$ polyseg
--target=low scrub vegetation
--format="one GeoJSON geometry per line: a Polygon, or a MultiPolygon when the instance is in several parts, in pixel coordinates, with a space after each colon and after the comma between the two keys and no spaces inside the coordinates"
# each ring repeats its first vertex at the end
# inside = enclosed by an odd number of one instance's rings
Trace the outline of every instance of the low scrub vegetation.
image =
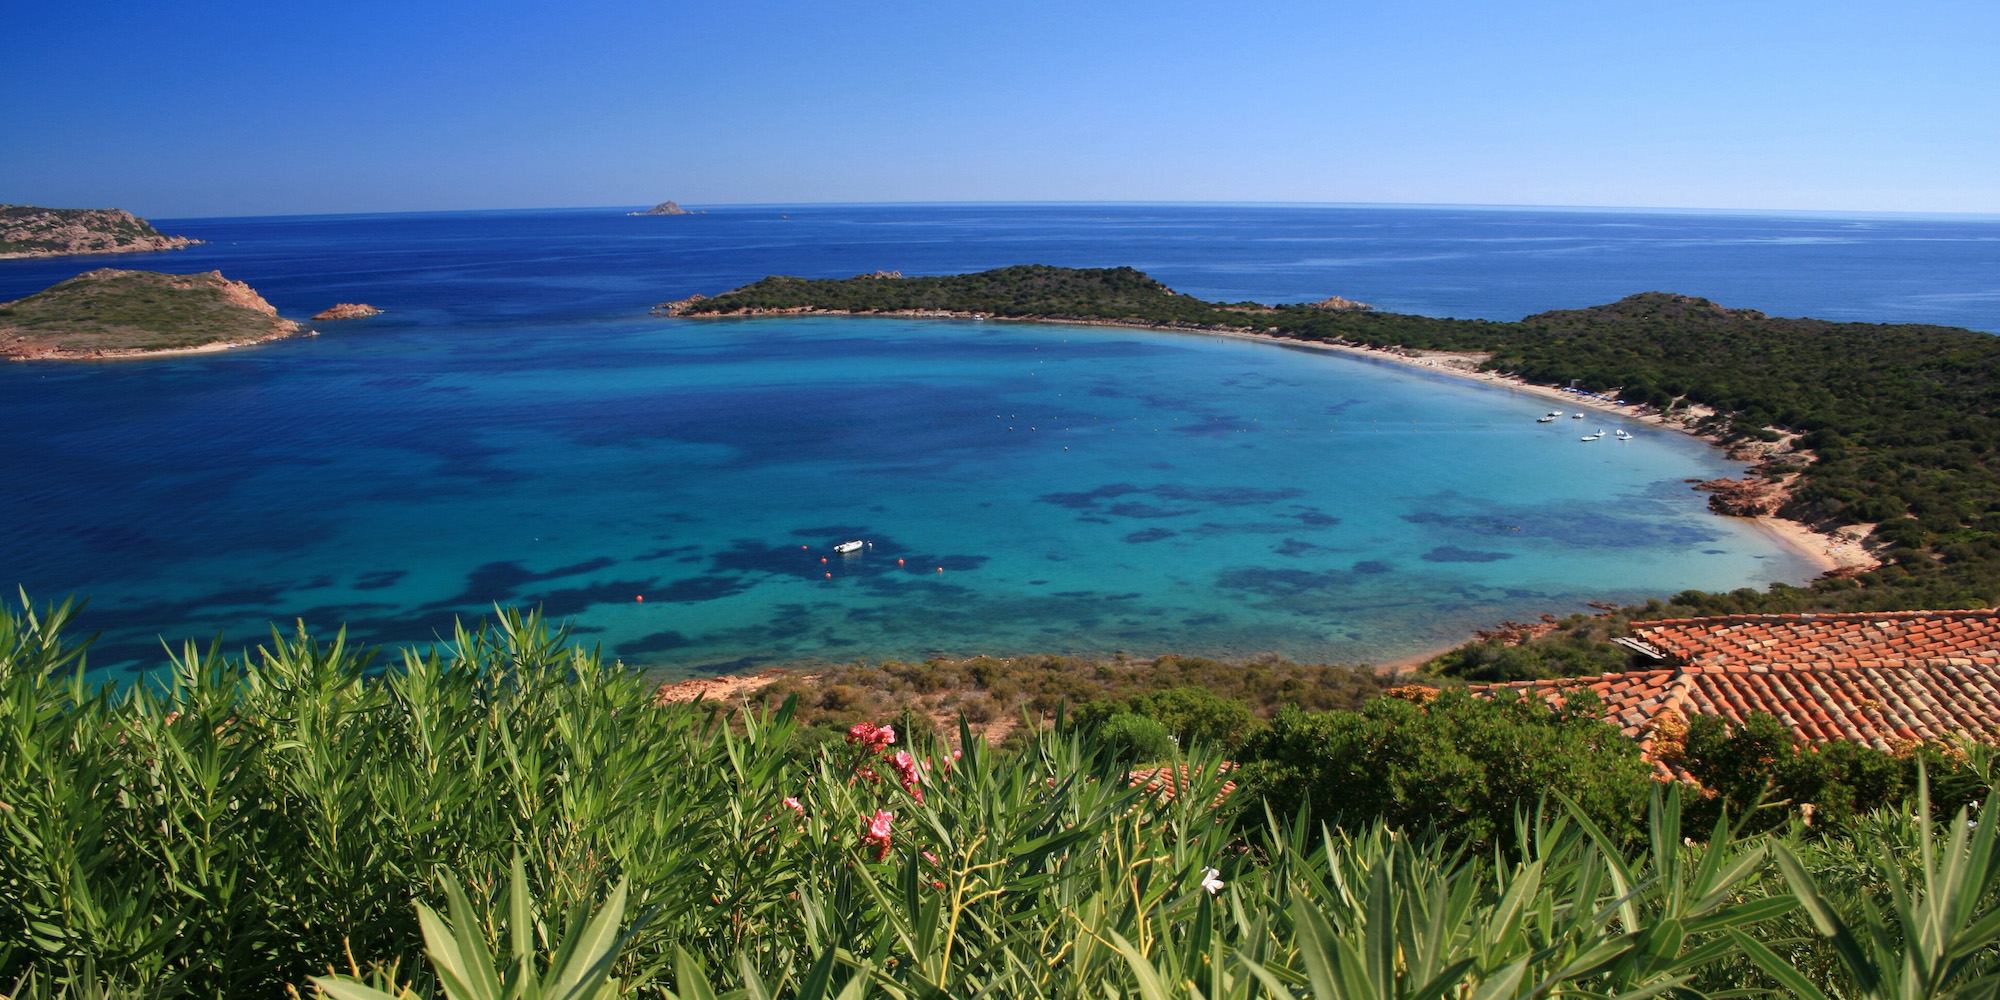
{"type": "Polygon", "coordinates": [[[1262,719],[1287,706],[1311,709],[1357,708],[1395,681],[1364,668],[1298,664],[1279,659],[1226,662],[1197,657],[1096,660],[1057,655],[851,664],[784,676],[756,693],[757,704],[772,710],[796,698],[793,717],[806,728],[805,740],[834,741],[855,723],[896,718],[907,728],[954,732],[961,716],[977,731],[998,742],[1017,732],[1016,745],[1029,734],[1016,728],[1024,716],[1047,721],[1066,705],[1071,718],[1092,727],[1119,713],[1138,714],[1162,723],[1171,738],[1219,737],[1232,746],[1262,719]]]}

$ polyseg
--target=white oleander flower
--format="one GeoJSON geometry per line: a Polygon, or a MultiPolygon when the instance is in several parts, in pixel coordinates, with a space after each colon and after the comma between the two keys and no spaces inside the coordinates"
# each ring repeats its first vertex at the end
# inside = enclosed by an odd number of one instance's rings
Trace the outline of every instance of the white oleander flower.
{"type": "Polygon", "coordinates": [[[1224,883],[1220,878],[1219,870],[1214,868],[1203,868],[1202,872],[1203,878],[1200,885],[1212,895],[1216,894],[1224,887],[1224,883]]]}

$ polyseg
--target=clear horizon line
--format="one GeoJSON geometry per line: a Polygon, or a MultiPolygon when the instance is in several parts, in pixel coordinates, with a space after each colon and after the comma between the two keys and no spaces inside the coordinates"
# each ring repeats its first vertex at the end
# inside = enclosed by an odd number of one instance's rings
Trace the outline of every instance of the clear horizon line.
{"type": "MultiPolygon", "coordinates": [[[[698,210],[711,208],[727,210],[925,207],[1198,207],[1488,211],[1540,211],[1588,214],[1609,213],[1709,216],[1798,217],[1956,221],[2000,221],[2000,212],[1952,212],[1856,209],[1813,209],[1589,205],[1465,202],[1360,202],[1177,200],[942,200],[934,201],[692,202],[680,207],[698,210]]],[[[388,211],[312,212],[233,215],[147,216],[163,220],[232,219],[549,212],[625,211],[650,207],[646,202],[611,205],[529,206],[462,209],[409,209],[388,211]]]]}

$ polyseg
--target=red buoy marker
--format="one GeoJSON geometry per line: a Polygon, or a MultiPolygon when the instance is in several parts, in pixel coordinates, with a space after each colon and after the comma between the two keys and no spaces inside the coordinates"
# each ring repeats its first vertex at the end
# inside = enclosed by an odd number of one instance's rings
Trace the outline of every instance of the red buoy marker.
{"type": "Polygon", "coordinates": [[[643,595],[638,595],[634,597],[636,602],[643,602],[644,600],[643,595]]]}
{"type": "Polygon", "coordinates": [[[937,567],[937,573],[944,573],[944,568],[940,566],[941,567],[937,567]]]}
{"type": "Polygon", "coordinates": [[[901,558],[897,560],[898,565],[900,566],[905,564],[905,560],[901,558]]]}

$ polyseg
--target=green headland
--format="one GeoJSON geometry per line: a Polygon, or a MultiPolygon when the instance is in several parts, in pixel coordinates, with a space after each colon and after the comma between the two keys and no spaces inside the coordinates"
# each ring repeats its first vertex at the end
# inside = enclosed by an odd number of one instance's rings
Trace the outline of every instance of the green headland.
{"type": "Polygon", "coordinates": [[[213,350],[282,338],[300,332],[299,323],[279,317],[276,310],[245,283],[228,280],[216,271],[187,275],[110,269],[93,270],[20,300],[0,304],[0,355],[15,360],[54,360],[104,358],[199,350],[213,350]]]}
{"type": "Polygon", "coordinates": [[[178,249],[203,241],[162,233],[145,220],[120,209],[56,209],[33,206],[0,205],[0,258],[34,257],[73,254],[147,252],[178,249]]]}

